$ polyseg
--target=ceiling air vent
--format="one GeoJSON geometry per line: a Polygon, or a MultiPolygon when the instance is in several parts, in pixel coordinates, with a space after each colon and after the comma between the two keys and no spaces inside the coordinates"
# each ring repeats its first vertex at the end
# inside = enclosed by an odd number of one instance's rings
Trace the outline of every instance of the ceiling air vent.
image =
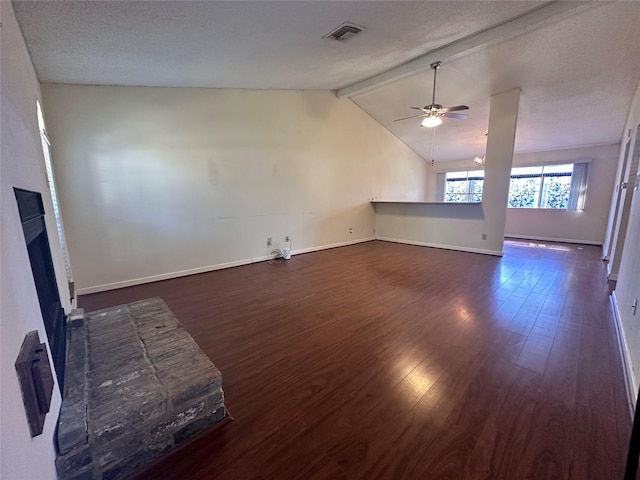
{"type": "Polygon", "coordinates": [[[340,41],[344,41],[361,32],[366,28],[352,23],[344,23],[333,31],[325,36],[324,38],[332,38],[340,41]]]}

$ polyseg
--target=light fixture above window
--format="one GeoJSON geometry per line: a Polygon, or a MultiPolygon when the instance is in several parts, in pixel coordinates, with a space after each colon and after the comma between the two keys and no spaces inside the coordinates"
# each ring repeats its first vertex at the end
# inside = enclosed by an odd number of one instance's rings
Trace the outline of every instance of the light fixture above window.
{"type": "Polygon", "coordinates": [[[473,162],[477,165],[485,167],[485,157],[483,156],[476,156],[475,158],[474,156],[473,162]]]}
{"type": "MultiPolygon", "coordinates": [[[[475,156],[473,160],[474,164],[484,167],[485,166],[486,156],[487,155],[482,155],[484,156],[475,156]]],[[[488,137],[488,133],[485,133],[484,136],[487,137],[488,137]]],[[[486,146],[485,149],[486,151],[486,146]]]]}
{"type": "Polygon", "coordinates": [[[421,127],[422,126],[430,128],[433,128],[443,123],[441,118],[435,115],[431,115],[426,117],[425,118],[421,123],[421,127]]]}

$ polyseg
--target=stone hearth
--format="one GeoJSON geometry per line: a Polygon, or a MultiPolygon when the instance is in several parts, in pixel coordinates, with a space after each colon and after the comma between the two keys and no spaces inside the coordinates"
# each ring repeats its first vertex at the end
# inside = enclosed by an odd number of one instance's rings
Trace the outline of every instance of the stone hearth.
{"type": "Polygon", "coordinates": [[[227,417],[224,401],[220,372],[201,350],[160,298],[155,298],[71,317],[68,326],[68,354],[64,397],[60,413],[57,438],[59,454],[56,462],[59,478],[63,480],[116,479],[125,477],[169,449],[227,417]]]}

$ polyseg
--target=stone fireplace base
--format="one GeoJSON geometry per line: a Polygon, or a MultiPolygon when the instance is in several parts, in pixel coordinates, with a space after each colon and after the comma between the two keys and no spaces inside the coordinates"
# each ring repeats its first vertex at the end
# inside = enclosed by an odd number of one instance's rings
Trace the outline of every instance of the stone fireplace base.
{"type": "Polygon", "coordinates": [[[59,419],[57,439],[59,453],[56,462],[59,478],[63,480],[118,479],[125,477],[171,448],[227,417],[221,381],[221,373],[201,350],[160,298],[155,298],[72,317],[68,326],[68,353],[64,396],[59,419]]]}

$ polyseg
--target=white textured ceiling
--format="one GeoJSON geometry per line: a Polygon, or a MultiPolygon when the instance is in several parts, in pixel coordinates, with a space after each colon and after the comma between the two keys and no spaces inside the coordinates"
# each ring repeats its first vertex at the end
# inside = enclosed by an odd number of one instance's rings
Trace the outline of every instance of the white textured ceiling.
{"type": "MultiPolygon", "coordinates": [[[[515,150],[519,152],[536,151],[619,142],[640,75],[640,4],[631,2],[617,2],[588,9],[559,22],[553,22],[508,40],[503,41],[443,64],[438,73],[436,101],[445,106],[464,104],[469,106],[469,119],[462,121],[447,118],[436,130],[434,145],[436,161],[470,158],[484,153],[491,95],[517,87],[521,90],[515,150]]],[[[419,120],[392,121],[412,114],[411,105],[422,106],[431,103],[432,71],[425,71],[353,97],[354,101],[425,158],[429,158],[429,129],[419,126],[419,120]]]]}
{"type": "MultiPolygon", "coordinates": [[[[389,1],[227,1],[64,1],[13,1],[15,10],[40,81],[62,83],[276,89],[340,89],[398,66],[428,52],[500,24],[541,6],[543,2],[389,1]],[[366,27],[364,32],[343,43],[322,37],[347,20],[366,27]]],[[[619,142],[631,100],[640,76],[640,2],[600,2],[596,5],[537,25],[512,38],[501,39],[447,60],[438,74],[437,102],[447,105],[467,104],[471,107],[469,121],[448,120],[436,130],[436,160],[458,159],[483,153],[490,95],[516,86],[522,89],[516,145],[517,152],[619,142]]],[[[423,71],[351,97],[355,102],[422,156],[429,159],[427,129],[418,127],[419,121],[391,122],[395,118],[411,115],[409,106],[430,104],[431,74],[426,63],[423,71]]]]}

